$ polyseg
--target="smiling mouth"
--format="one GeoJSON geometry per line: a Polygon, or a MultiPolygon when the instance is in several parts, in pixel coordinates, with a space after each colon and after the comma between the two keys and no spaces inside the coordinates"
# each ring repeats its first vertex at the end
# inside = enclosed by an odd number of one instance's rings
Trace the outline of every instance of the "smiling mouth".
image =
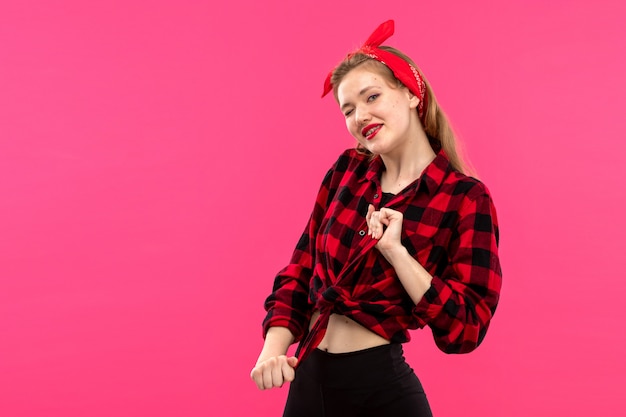
{"type": "Polygon", "coordinates": [[[367,139],[369,139],[375,135],[378,132],[382,125],[380,124],[376,124],[374,125],[369,125],[365,127],[362,131],[362,135],[367,139]]]}

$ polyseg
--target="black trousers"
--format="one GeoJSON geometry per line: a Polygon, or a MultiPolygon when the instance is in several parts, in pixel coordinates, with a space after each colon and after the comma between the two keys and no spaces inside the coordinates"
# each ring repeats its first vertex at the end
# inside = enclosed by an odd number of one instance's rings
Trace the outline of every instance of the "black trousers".
{"type": "Polygon", "coordinates": [[[401,344],[391,344],[350,353],[332,354],[317,349],[297,368],[295,380],[291,384],[283,417],[432,417],[430,407],[420,382],[414,372],[406,362],[401,344]]]}

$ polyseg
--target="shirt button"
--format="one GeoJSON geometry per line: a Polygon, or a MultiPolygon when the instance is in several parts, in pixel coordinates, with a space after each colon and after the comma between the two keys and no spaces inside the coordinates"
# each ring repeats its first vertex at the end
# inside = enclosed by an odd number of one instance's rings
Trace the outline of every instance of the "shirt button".
{"type": "Polygon", "coordinates": [[[380,195],[376,193],[374,196],[374,197],[376,200],[379,196],[380,195]]]}
{"type": "Polygon", "coordinates": [[[361,237],[365,236],[366,233],[365,230],[361,230],[360,229],[359,234],[361,237]]]}

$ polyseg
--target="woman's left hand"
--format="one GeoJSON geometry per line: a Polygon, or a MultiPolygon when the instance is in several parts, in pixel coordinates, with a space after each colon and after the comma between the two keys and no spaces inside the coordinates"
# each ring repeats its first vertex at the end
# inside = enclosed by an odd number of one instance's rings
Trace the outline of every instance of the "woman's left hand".
{"type": "Polygon", "coordinates": [[[387,208],[382,208],[378,211],[375,210],[374,206],[369,204],[366,219],[368,226],[368,234],[373,238],[378,240],[376,247],[384,256],[389,251],[402,247],[401,240],[403,217],[403,213],[387,208]]]}

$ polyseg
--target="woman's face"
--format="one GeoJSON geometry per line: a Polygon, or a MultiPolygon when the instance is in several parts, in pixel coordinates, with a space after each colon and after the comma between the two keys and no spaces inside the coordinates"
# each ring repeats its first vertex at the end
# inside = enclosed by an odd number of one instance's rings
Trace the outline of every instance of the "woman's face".
{"type": "Polygon", "coordinates": [[[403,150],[419,127],[419,120],[416,109],[420,100],[405,87],[399,88],[391,85],[384,76],[373,70],[361,66],[352,70],[344,76],[337,89],[337,96],[340,108],[345,117],[348,130],[364,148],[375,154],[394,154],[403,150]]]}

